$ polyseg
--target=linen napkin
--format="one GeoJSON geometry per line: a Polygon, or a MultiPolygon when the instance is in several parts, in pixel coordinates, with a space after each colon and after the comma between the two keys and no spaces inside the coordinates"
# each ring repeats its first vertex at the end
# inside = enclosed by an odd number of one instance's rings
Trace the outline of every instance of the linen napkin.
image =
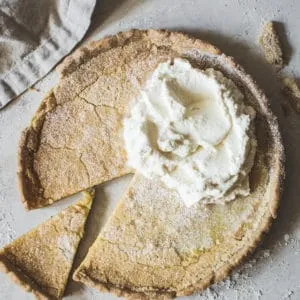
{"type": "Polygon", "coordinates": [[[97,0],[0,0],[0,109],[45,75],[82,39],[90,24],[91,20],[91,16],[97,0]]]}

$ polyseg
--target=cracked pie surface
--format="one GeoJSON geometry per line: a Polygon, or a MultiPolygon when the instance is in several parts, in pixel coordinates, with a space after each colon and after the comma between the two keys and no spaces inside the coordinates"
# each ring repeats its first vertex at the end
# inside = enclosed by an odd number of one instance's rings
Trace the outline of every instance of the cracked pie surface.
{"type": "Polygon", "coordinates": [[[70,57],[65,60],[60,67],[61,78],[57,86],[43,100],[30,125],[23,133],[20,144],[19,155],[19,181],[24,204],[27,209],[32,209],[48,205],[55,201],[89,187],[132,172],[126,165],[126,155],[122,133],[122,121],[128,110],[131,102],[139,92],[141,86],[149,73],[154,70],[157,64],[171,57],[184,55],[184,53],[197,47],[205,52],[217,54],[218,50],[208,44],[192,39],[188,39],[183,35],[172,34],[168,39],[161,39],[165,33],[153,31],[148,32],[132,31],[99,41],[78,50],[70,57]]]}
{"type": "Polygon", "coordinates": [[[211,67],[220,71],[237,85],[244,95],[245,101],[256,110],[255,128],[257,143],[257,150],[253,168],[250,174],[250,196],[240,197],[227,204],[195,205],[189,208],[184,206],[174,191],[169,190],[160,183],[136,174],[113,214],[90,249],[86,257],[74,275],[74,279],[103,291],[109,291],[121,296],[150,299],[172,297],[190,294],[224,278],[259,242],[276,216],[283,173],[283,149],[276,119],[271,112],[266,98],[249,75],[231,58],[226,56],[213,46],[207,43],[180,33],[154,30],[143,31],[133,30],[90,43],[81,48],[65,60],[59,68],[61,79],[57,86],[46,96],[28,128],[24,132],[21,140],[19,154],[19,182],[24,204],[28,210],[48,205],[55,201],[89,187],[135,171],[126,166],[127,159],[122,133],[123,119],[129,112],[131,101],[135,98],[148,75],[162,62],[177,57],[185,58],[195,67],[203,69],[211,67]]]}

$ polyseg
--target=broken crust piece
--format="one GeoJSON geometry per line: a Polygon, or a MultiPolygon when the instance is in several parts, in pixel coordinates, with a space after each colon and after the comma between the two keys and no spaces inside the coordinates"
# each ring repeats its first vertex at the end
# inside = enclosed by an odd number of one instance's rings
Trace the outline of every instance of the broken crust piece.
{"type": "Polygon", "coordinates": [[[22,236],[3,248],[0,252],[0,270],[8,274],[13,281],[29,292],[33,293],[37,299],[61,299],[63,295],[73,263],[74,258],[80,241],[84,232],[84,227],[91,207],[95,192],[93,188],[88,191],[83,192],[84,198],[75,204],[65,209],[57,215],[22,236]]]}
{"type": "Polygon", "coordinates": [[[264,26],[262,33],[259,39],[259,42],[262,47],[264,51],[265,57],[268,63],[274,65],[277,70],[280,70],[283,66],[284,65],[283,54],[280,42],[279,37],[275,29],[274,24],[273,22],[267,22],[264,26]]]}
{"type": "Polygon", "coordinates": [[[282,77],[283,91],[288,97],[289,101],[291,104],[294,110],[298,113],[300,113],[300,89],[295,79],[288,77],[284,77],[283,79],[282,77]]]}

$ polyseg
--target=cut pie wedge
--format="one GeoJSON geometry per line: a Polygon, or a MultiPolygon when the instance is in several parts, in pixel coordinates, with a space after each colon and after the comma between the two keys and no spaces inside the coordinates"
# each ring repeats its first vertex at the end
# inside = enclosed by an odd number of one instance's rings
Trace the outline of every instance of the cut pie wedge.
{"type": "Polygon", "coordinates": [[[61,299],[63,295],[73,263],[74,258],[80,241],[84,232],[84,228],[92,203],[94,196],[94,188],[84,192],[84,198],[75,204],[65,209],[57,215],[17,239],[5,247],[0,252],[0,270],[8,274],[13,281],[29,292],[33,293],[37,299],[61,299]]]}
{"type": "Polygon", "coordinates": [[[133,30],[94,42],[78,50],[63,62],[60,68],[61,80],[51,93],[44,99],[31,124],[25,131],[21,140],[19,155],[19,182],[25,208],[30,209],[48,205],[64,197],[89,187],[134,171],[125,166],[127,158],[122,135],[123,120],[145,80],[160,62],[176,57],[182,57],[188,60],[196,67],[204,69],[210,67],[219,70],[236,84],[245,96],[245,101],[256,110],[255,129],[258,145],[254,165],[250,174],[250,196],[240,197],[224,206],[220,204],[203,206],[198,204],[188,208],[183,206],[177,194],[167,189],[158,182],[150,181],[137,174],[118,206],[73,278],[96,288],[128,297],[146,298],[169,297],[190,294],[224,278],[259,242],[276,216],[284,170],[283,148],[276,119],[268,107],[268,100],[250,76],[231,58],[226,56],[213,46],[207,43],[180,33],[153,30],[145,31],[133,30]]]}

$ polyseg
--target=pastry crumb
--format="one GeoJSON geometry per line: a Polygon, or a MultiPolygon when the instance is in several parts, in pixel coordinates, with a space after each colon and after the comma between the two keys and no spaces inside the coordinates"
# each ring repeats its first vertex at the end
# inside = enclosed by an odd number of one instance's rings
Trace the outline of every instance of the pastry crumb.
{"type": "Polygon", "coordinates": [[[263,30],[259,38],[259,43],[263,49],[265,57],[268,63],[274,66],[278,70],[282,69],[283,65],[284,67],[283,53],[280,42],[278,33],[275,29],[274,22],[270,21],[269,21],[264,25],[263,30]]]}
{"type": "Polygon", "coordinates": [[[40,92],[40,90],[35,87],[29,87],[28,90],[31,91],[40,92]]]}
{"type": "Polygon", "coordinates": [[[290,103],[294,110],[298,113],[300,113],[300,88],[295,79],[290,77],[284,77],[283,79],[282,77],[283,91],[288,97],[288,99],[290,103]]]}
{"type": "Polygon", "coordinates": [[[289,234],[285,234],[284,237],[285,242],[288,242],[290,238],[289,234]]]}

